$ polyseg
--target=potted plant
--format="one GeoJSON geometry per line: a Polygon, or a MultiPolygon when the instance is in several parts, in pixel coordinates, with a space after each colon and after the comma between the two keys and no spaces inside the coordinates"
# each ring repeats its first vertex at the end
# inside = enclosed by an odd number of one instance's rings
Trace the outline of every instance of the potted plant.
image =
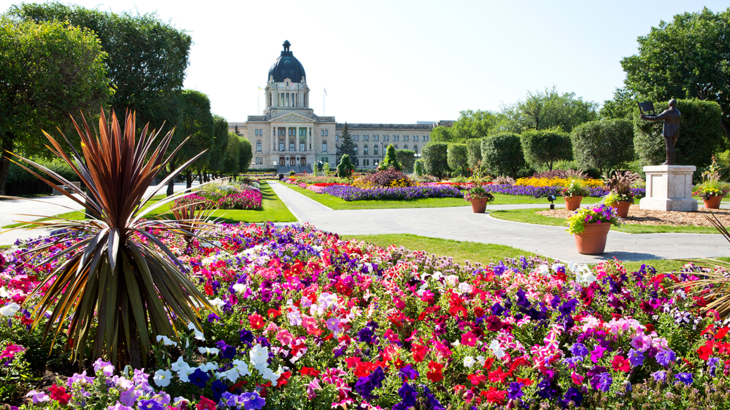
{"type": "Polygon", "coordinates": [[[619,217],[624,218],[628,216],[629,209],[634,200],[634,195],[631,189],[633,183],[632,174],[628,172],[616,172],[608,181],[610,192],[604,199],[605,204],[616,209],[619,217]]]}
{"type": "Polygon", "coordinates": [[[621,221],[617,214],[616,209],[605,204],[601,204],[593,207],[579,209],[567,218],[568,230],[569,233],[575,235],[575,241],[578,252],[582,254],[600,254],[604,252],[607,236],[610,229],[611,225],[619,226],[621,221]]]}
{"type": "Polygon", "coordinates": [[[494,196],[489,192],[485,190],[483,186],[478,185],[467,190],[464,195],[465,200],[471,202],[473,213],[484,213],[486,209],[488,203],[494,201],[494,196]]]}
{"type": "Polygon", "coordinates": [[[561,192],[564,198],[567,210],[575,210],[579,208],[583,197],[589,194],[588,193],[585,187],[585,183],[582,179],[574,178],[570,178],[567,185],[561,192]]]}
{"type": "Polygon", "coordinates": [[[701,183],[695,186],[695,190],[694,195],[696,195],[703,199],[705,208],[708,209],[719,209],[722,199],[730,190],[730,184],[720,181],[720,176],[713,156],[713,162],[709,169],[702,174],[703,179],[701,183]]]}

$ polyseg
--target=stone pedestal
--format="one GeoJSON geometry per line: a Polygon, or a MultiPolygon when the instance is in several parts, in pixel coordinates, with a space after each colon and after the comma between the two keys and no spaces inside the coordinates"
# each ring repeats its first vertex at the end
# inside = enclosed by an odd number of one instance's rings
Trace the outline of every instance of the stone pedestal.
{"type": "Polygon", "coordinates": [[[640,200],[640,208],[650,210],[673,211],[681,211],[686,212],[697,211],[698,207],[697,201],[692,198],[692,176],[697,167],[686,165],[660,165],[656,166],[647,166],[643,168],[646,174],[646,197],[640,200]]]}

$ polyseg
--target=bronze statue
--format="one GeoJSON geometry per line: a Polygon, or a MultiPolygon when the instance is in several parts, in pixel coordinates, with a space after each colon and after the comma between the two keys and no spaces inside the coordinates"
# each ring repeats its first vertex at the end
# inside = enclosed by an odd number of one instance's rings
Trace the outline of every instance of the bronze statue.
{"type": "Polygon", "coordinates": [[[666,147],[666,161],[661,165],[674,165],[676,143],[680,133],[679,128],[681,112],[676,107],[677,103],[675,99],[671,99],[669,102],[669,108],[658,115],[649,115],[641,114],[641,119],[651,121],[656,121],[663,120],[663,135],[665,139],[666,147]]]}

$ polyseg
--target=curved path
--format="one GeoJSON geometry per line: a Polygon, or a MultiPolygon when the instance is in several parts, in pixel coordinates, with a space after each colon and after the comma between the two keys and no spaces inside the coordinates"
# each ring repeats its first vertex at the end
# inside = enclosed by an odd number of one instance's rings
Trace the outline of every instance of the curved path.
{"type": "MultiPolygon", "coordinates": [[[[695,234],[675,233],[653,234],[632,234],[610,231],[605,254],[598,256],[581,255],[576,251],[573,237],[566,232],[564,227],[527,224],[494,219],[487,214],[474,214],[469,207],[392,209],[354,210],[333,210],[275,181],[269,181],[271,187],[301,222],[309,222],[319,229],[340,234],[352,235],[406,233],[430,237],[506,245],[561,260],[582,263],[593,263],[615,257],[624,261],[633,261],[649,259],[677,259],[707,257],[730,256],[730,244],[720,234],[695,234]]],[[[507,209],[545,207],[538,205],[492,205],[489,209],[507,209]]]]}

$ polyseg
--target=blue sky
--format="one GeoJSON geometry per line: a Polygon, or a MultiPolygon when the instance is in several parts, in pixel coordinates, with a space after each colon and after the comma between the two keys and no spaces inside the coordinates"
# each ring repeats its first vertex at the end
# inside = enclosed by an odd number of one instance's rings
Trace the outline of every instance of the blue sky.
{"type": "MultiPolygon", "coordinates": [[[[237,2],[212,0],[201,2],[161,0],[129,1],[78,0],[72,3],[112,11],[156,12],[161,19],[189,32],[194,40],[184,87],[204,92],[211,98],[212,111],[231,121],[245,121],[247,116],[257,114],[257,88],[265,85],[268,69],[278,56],[286,39],[292,43],[291,49],[304,66],[311,91],[310,103],[317,115],[323,115],[323,88],[327,88],[326,115],[335,115],[338,122],[412,123],[419,120],[457,119],[461,109],[495,110],[524,98],[527,92],[555,86],[559,92],[572,92],[586,100],[603,103],[624,80],[620,59],[638,52],[636,38],[646,34],[662,20],[670,21],[675,14],[699,11],[705,6],[718,13],[729,5],[721,1],[461,1],[243,1],[237,2]]],[[[6,10],[14,1],[0,0],[0,10],[6,10]]],[[[261,111],[265,101],[261,93],[261,111]]]]}

